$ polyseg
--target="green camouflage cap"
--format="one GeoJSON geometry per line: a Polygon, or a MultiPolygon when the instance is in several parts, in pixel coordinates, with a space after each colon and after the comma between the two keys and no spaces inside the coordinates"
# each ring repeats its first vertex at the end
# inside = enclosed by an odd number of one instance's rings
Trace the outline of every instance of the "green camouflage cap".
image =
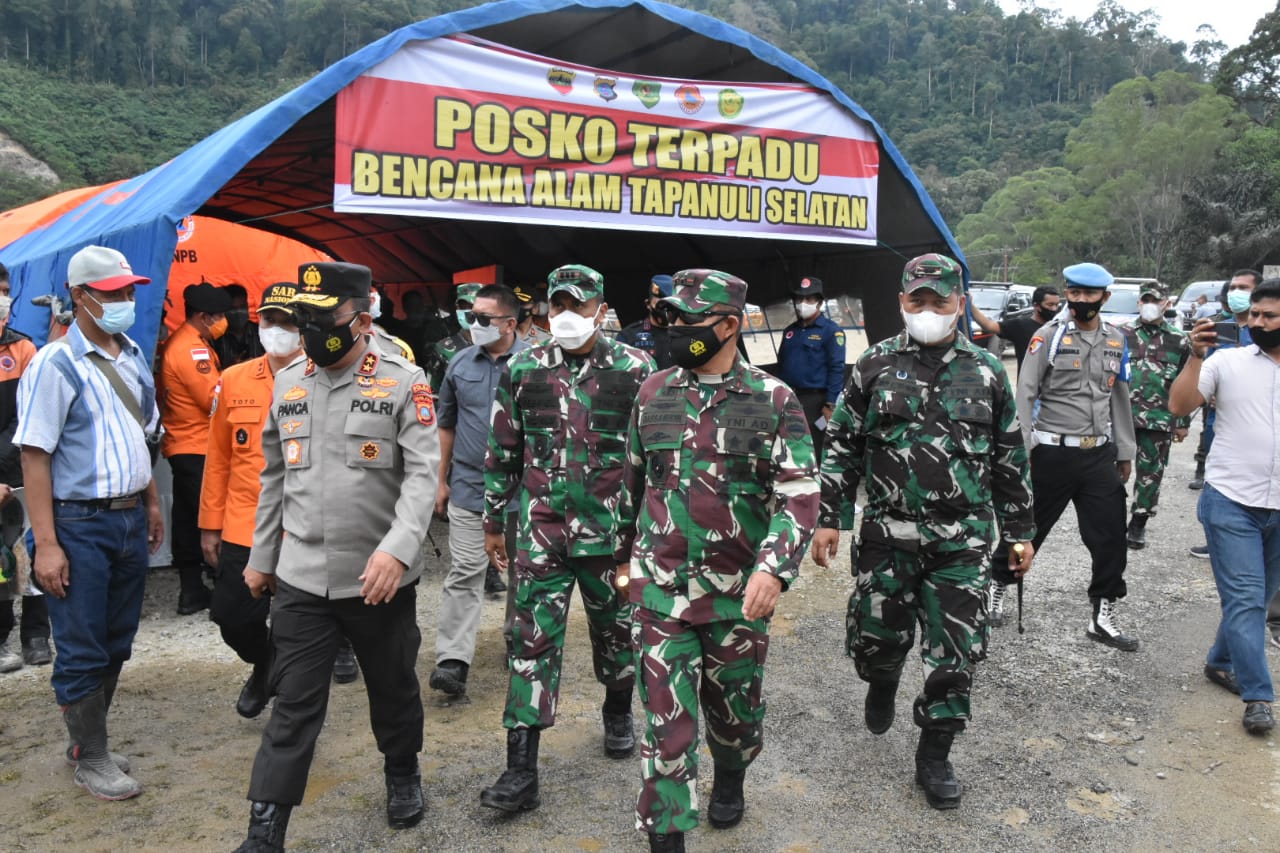
{"type": "Polygon", "coordinates": [[[456,292],[455,301],[470,304],[474,304],[477,294],[486,285],[479,283],[465,283],[456,285],[456,292]]]}
{"type": "Polygon", "coordinates": [[[567,292],[577,300],[584,303],[594,298],[604,298],[604,279],[600,273],[584,265],[568,264],[557,268],[549,274],[547,280],[549,287],[548,298],[559,292],[567,292]]]}
{"type": "Polygon", "coordinates": [[[1143,284],[1140,289],[1139,298],[1151,295],[1162,301],[1168,295],[1163,284],[1156,282],[1149,282],[1143,284]]]}
{"type": "Polygon", "coordinates": [[[937,253],[930,253],[913,258],[905,265],[902,277],[903,292],[909,294],[922,287],[933,290],[942,297],[946,297],[962,288],[962,278],[961,267],[953,258],[937,253]]]}
{"type": "Polygon", "coordinates": [[[674,294],[662,300],[685,312],[703,313],[715,306],[727,306],[740,311],[745,310],[747,285],[745,281],[729,273],[708,269],[690,269],[677,272],[673,277],[674,294]]]}

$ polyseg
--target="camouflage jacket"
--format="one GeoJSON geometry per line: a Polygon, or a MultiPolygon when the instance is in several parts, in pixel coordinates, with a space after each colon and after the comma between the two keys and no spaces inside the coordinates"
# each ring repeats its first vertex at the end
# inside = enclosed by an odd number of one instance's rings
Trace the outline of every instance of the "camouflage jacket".
{"type": "Polygon", "coordinates": [[[852,528],[857,484],[865,478],[867,500],[861,536],[909,550],[951,551],[992,546],[998,519],[1004,540],[1011,542],[1033,539],[1034,527],[1027,452],[1021,435],[1013,389],[1000,361],[959,334],[934,367],[922,361],[920,347],[904,333],[874,345],[859,358],[827,428],[821,476],[821,527],[852,528]]]}
{"type": "Polygon", "coordinates": [[[449,364],[456,355],[471,344],[470,338],[464,332],[460,331],[430,345],[422,365],[426,373],[428,384],[437,393],[443,382],[445,372],[449,364]]]}
{"type": "Polygon", "coordinates": [[[631,409],[642,382],[654,369],[649,355],[599,334],[593,350],[585,356],[569,356],[553,341],[513,355],[496,391],[485,468],[484,531],[491,533],[503,532],[505,506],[520,492],[519,548],[528,550],[530,545],[574,557],[606,555],[614,553],[626,431],[631,409]]]}
{"type": "Polygon", "coordinates": [[[1189,356],[1191,348],[1187,336],[1164,320],[1158,325],[1146,324],[1136,320],[1121,327],[1126,337],[1130,355],[1130,397],[1135,428],[1168,432],[1189,426],[1189,417],[1178,418],[1172,415],[1168,408],[1171,385],[1189,356]]]}
{"type": "Polygon", "coordinates": [[[631,563],[631,601],[648,609],[692,623],[740,619],[746,582],[755,570],[778,576],[785,588],[794,580],[817,519],[818,501],[817,469],[812,442],[802,407],[790,387],[740,359],[719,384],[702,381],[692,372],[676,367],[656,374],[644,384],[631,417],[624,471],[624,501],[616,561],[631,563]]]}

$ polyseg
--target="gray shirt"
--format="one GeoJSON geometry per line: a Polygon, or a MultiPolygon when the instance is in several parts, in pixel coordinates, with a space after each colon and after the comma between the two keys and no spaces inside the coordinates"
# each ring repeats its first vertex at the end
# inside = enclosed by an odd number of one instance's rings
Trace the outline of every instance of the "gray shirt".
{"type": "Polygon", "coordinates": [[[1019,372],[1017,407],[1025,441],[1029,449],[1033,447],[1032,430],[1039,430],[1063,435],[1082,436],[1108,435],[1115,442],[1118,461],[1132,461],[1137,450],[1129,397],[1129,364],[1126,338],[1119,328],[1103,321],[1093,332],[1081,332],[1073,321],[1057,318],[1039,329],[1032,338],[1019,372]]]}
{"type": "Polygon", "coordinates": [[[1202,365],[1197,389],[1205,399],[1214,401],[1217,412],[1214,427],[1214,437],[1206,464],[1205,478],[1207,483],[1232,500],[1247,507],[1280,510],[1280,416],[1280,366],[1255,345],[1251,345],[1218,351],[1202,365]]]}
{"type": "Polygon", "coordinates": [[[261,434],[264,463],[249,566],[311,594],[334,599],[359,597],[366,562],[375,550],[386,552],[407,566],[400,586],[416,581],[421,572],[421,549],[435,495],[440,456],[433,404],[423,371],[398,355],[381,352],[370,337],[365,355],[350,368],[337,374],[301,357],[275,375],[273,401],[261,434]]]}
{"type": "Polygon", "coordinates": [[[459,508],[481,513],[484,508],[484,469],[493,403],[499,380],[511,356],[530,347],[524,340],[517,339],[509,350],[496,358],[482,346],[472,345],[462,350],[450,361],[439,390],[439,427],[455,430],[449,477],[450,501],[459,508]]]}

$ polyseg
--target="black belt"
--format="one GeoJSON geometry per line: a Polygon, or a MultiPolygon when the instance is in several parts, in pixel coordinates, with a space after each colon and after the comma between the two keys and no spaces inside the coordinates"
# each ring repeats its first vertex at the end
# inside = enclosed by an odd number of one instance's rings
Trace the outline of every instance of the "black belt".
{"type": "Polygon", "coordinates": [[[126,510],[136,508],[143,500],[143,492],[130,495],[110,498],[79,500],[63,500],[59,503],[80,505],[102,510],[126,510]]]}

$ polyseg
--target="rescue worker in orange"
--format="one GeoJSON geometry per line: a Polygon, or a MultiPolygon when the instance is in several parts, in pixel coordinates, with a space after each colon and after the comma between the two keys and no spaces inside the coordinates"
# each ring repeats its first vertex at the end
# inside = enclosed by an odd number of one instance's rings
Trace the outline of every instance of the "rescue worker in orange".
{"type": "Polygon", "coordinates": [[[268,668],[270,645],[267,624],[269,598],[253,598],[242,577],[252,545],[261,474],[265,464],[261,441],[262,429],[271,408],[275,374],[302,354],[302,345],[294,310],[287,304],[296,294],[296,284],[285,282],[272,285],[264,291],[259,307],[258,336],[266,355],[227,368],[215,392],[200,501],[199,520],[201,549],[206,563],[217,567],[209,618],[218,625],[224,642],[253,668],[236,701],[236,712],[247,718],[257,717],[268,703],[268,668]]]}
{"type": "Polygon", "coordinates": [[[184,291],[186,321],[165,342],[158,385],[158,399],[165,431],[160,449],[172,469],[173,497],[170,533],[173,566],[179,571],[180,593],[177,608],[178,615],[192,615],[210,606],[211,592],[204,584],[203,575],[214,571],[203,562],[198,522],[200,496],[214,395],[221,373],[219,360],[212,344],[226,332],[228,325],[226,313],[232,306],[231,298],[224,289],[205,283],[187,285],[184,291]]]}

